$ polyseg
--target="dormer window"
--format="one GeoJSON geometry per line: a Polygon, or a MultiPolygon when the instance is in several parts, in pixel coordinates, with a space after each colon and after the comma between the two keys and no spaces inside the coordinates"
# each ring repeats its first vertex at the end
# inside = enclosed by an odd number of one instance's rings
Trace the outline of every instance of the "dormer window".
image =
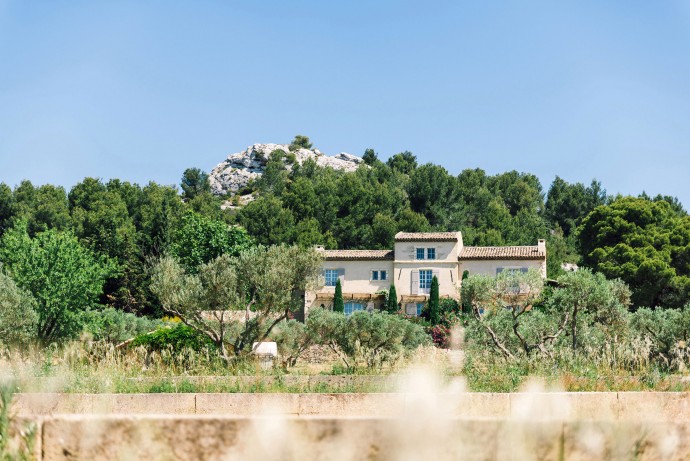
{"type": "Polygon", "coordinates": [[[433,246],[429,248],[416,248],[416,259],[419,260],[435,260],[436,258],[436,250],[433,246]]]}
{"type": "Polygon", "coordinates": [[[371,271],[371,280],[374,281],[386,281],[387,279],[387,271],[385,270],[375,270],[371,271]]]}

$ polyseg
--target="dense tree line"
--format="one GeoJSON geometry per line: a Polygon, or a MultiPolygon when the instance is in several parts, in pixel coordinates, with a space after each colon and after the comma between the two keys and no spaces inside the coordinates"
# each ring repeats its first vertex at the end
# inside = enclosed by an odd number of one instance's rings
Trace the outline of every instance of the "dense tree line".
{"type": "Polygon", "coordinates": [[[231,249],[234,245],[247,246],[251,240],[244,230],[228,227],[229,216],[220,209],[220,199],[211,195],[207,177],[196,169],[186,170],[182,183],[185,187],[181,196],[175,186],[164,186],[152,182],[144,186],[114,179],[107,182],[88,177],[67,192],[63,188],[50,185],[35,186],[27,179],[13,189],[0,183],[0,261],[19,286],[29,290],[40,300],[41,295],[30,288],[32,277],[63,277],[65,283],[72,282],[79,272],[68,272],[78,265],[96,267],[100,277],[81,279],[84,285],[81,293],[68,292],[88,299],[76,303],[68,302],[66,294],[58,295],[60,282],[48,288],[74,309],[90,306],[110,306],[126,312],[158,316],[162,314],[157,300],[149,290],[150,261],[165,253],[178,254],[185,265],[201,264],[231,249]],[[65,261],[64,273],[58,274],[56,261],[65,261]],[[97,285],[89,286],[87,280],[97,285]]]}
{"type": "MultiPolygon", "coordinates": [[[[465,245],[533,245],[540,238],[547,238],[549,278],[562,276],[561,262],[579,263],[611,279],[620,278],[632,289],[632,307],[682,307],[688,302],[690,290],[690,218],[676,198],[664,196],[610,197],[599,182],[570,184],[557,176],[546,192],[535,175],[513,171],[491,175],[480,169],[467,169],[454,176],[441,166],[430,163],[420,165],[412,152],[404,151],[382,162],[373,149],[366,149],[363,165],[351,173],[318,166],[313,160],[297,165],[293,152],[273,151],[262,176],[239,193],[252,193],[254,200],[243,206],[220,207],[224,199],[238,205],[237,198],[212,196],[207,174],[195,167],[185,171],[179,187],[150,183],[144,186],[114,179],[106,182],[88,177],[68,190],[51,184],[35,186],[28,179],[13,187],[0,182],[0,255],[3,305],[27,298],[37,317],[28,316],[44,341],[75,336],[89,316],[65,315],[108,308],[118,312],[159,317],[163,314],[159,299],[151,289],[151,268],[162,256],[173,256],[188,274],[197,274],[198,268],[225,254],[233,257],[256,245],[288,244],[303,247],[322,245],[328,248],[391,248],[397,231],[462,231],[465,245]]],[[[306,136],[295,138],[289,150],[312,146],[306,136]]]]}

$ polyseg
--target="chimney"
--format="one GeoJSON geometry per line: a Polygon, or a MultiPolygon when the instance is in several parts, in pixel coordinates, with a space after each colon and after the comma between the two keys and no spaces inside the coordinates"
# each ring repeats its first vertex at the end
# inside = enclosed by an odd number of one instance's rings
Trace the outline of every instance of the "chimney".
{"type": "Polygon", "coordinates": [[[546,243],[544,239],[539,239],[538,242],[538,249],[540,253],[542,253],[546,254],[546,243]]]}

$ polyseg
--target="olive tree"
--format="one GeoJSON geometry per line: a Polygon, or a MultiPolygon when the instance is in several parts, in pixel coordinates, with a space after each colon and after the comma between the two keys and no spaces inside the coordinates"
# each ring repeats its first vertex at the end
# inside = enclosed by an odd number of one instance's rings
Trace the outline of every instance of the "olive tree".
{"type": "Polygon", "coordinates": [[[548,354],[547,345],[557,339],[564,329],[567,319],[559,319],[550,312],[535,308],[544,289],[544,281],[536,270],[530,270],[525,273],[518,271],[503,271],[495,277],[481,274],[472,275],[462,281],[462,301],[470,307],[473,321],[468,332],[478,338],[488,336],[487,345],[496,349],[506,358],[513,358],[518,354],[530,354],[536,350],[548,354]]]}
{"type": "Polygon", "coordinates": [[[17,343],[24,342],[35,339],[35,327],[37,319],[37,315],[35,311],[35,301],[30,294],[20,289],[9,276],[0,271],[0,341],[6,343],[17,343]]]}
{"type": "Polygon", "coordinates": [[[321,269],[321,255],[315,250],[281,245],[268,247],[259,246],[242,251],[236,256],[222,255],[199,267],[196,274],[186,273],[181,265],[173,257],[163,257],[154,265],[151,288],[160,300],[165,311],[180,318],[182,322],[210,338],[218,348],[224,360],[228,362],[231,356],[236,356],[249,352],[254,341],[263,341],[280,322],[290,317],[292,312],[302,308],[304,291],[315,288],[318,282],[321,269]]]}

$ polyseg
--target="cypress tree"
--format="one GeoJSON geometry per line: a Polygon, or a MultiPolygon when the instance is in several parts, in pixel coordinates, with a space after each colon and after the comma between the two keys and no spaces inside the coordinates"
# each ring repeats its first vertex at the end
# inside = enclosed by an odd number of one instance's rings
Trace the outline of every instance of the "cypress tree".
{"type": "Polygon", "coordinates": [[[339,278],[336,282],[334,298],[333,311],[336,312],[344,313],[344,303],[342,291],[341,282],[339,278]]]}
{"type": "Polygon", "coordinates": [[[388,295],[388,298],[386,307],[386,311],[390,313],[396,313],[398,310],[397,298],[397,294],[396,289],[394,284],[391,284],[388,295]]]}
{"type": "Polygon", "coordinates": [[[439,293],[439,285],[438,280],[436,276],[434,276],[431,282],[429,302],[429,320],[432,326],[438,325],[440,322],[440,316],[439,293]]]}

